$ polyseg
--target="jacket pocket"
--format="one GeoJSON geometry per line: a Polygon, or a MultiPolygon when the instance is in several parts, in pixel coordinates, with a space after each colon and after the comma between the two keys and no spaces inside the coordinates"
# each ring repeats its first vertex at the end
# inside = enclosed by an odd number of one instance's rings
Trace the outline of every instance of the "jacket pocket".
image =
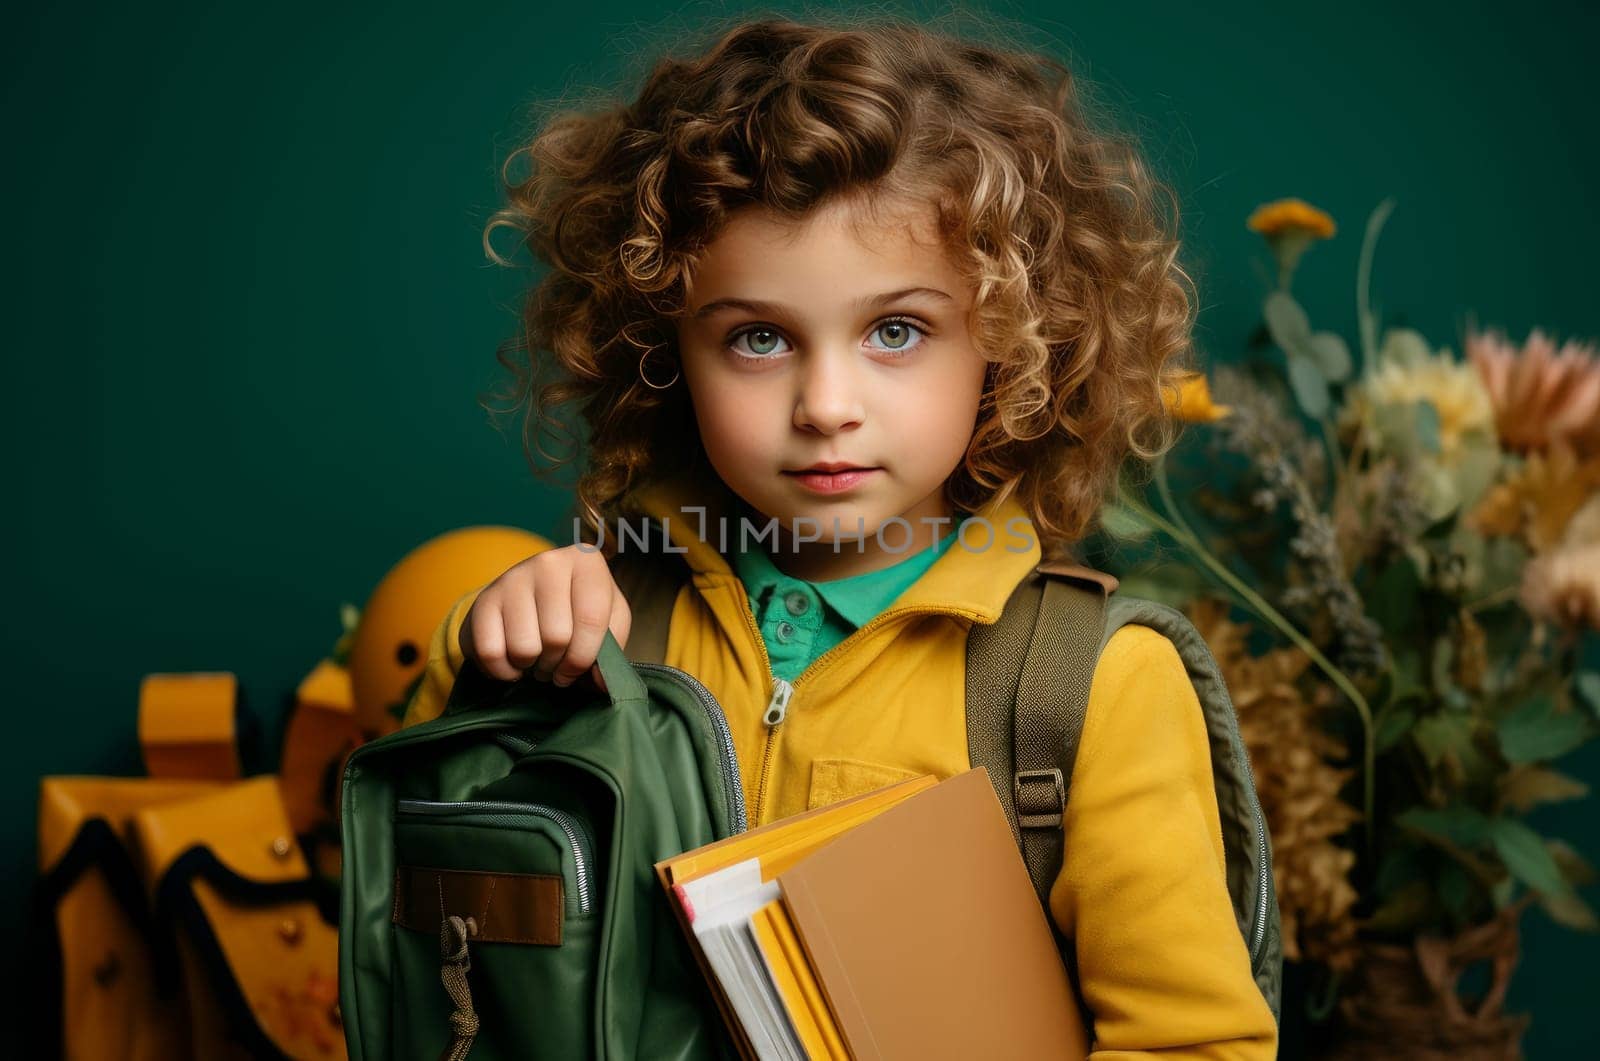
{"type": "Polygon", "coordinates": [[[902,781],[916,777],[926,772],[852,759],[818,759],[813,761],[808,798],[807,810],[822,807],[902,781]]]}

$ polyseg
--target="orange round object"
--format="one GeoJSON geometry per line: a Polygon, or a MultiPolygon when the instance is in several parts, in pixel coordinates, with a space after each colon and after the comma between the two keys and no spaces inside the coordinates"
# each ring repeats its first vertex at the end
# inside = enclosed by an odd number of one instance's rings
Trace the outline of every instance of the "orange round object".
{"type": "Polygon", "coordinates": [[[547,539],[527,531],[503,526],[476,526],[449,531],[422,544],[402,558],[383,578],[363,608],[352,640],[348,661],[356,719],[363,730],[374,735],[397,729],[407,694],[425,666],[431,637],[453,603],[468,592],[485,585],[522,560],[552,547],[547,539]]]}

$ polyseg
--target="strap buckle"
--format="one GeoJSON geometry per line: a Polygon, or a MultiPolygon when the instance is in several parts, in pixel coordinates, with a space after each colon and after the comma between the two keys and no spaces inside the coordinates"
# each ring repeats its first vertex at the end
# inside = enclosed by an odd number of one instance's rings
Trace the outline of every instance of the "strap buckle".
{"type": "Polygon", "coordinates": [[[1014,775],[1013,794],[1018,824],[1022,828],[1058,827],[1062,824],[1066,797],[1065,785],[1062,771],[1058,768],[1017,771],[1014,775]],[[1039,792],[1036,788],[1029,791],[1034,794],[1025,800],[1024,793],[1024,784],[1053,782],[1054,803],[1050,802],[1050,790],[1039,792]]]}

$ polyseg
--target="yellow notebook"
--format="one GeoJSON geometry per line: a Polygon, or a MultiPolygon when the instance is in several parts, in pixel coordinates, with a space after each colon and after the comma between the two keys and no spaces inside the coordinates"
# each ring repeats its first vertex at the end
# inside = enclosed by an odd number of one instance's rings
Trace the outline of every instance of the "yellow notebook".
{"type": "Polygon", "coordinates": [[[664,871],[668,885],[678,885],[752,857],[760,857],[764,879],[769,879],[821,844],[904,799],[936,784],[938,780],[931,775],[923,775],[854,797],[829,806],[786,818],[691,851],[656,865],[658,873],[664,871]]]}
{"type": "Polygon", "coordinates": [[[850,1056],[799,940],[782,899],[770,901],[752,916],[752,931],[809,1058],[827,1061],[849,1061],[850,1056]]]}
{"type": "MultiPolygon", "coordinates": [[[[840,835],[939,782],[933,775],[923,775],[742,833],[658,863],[655,867],[722,1013],[744,1057],[755,1058],[757,1054],[743,1019],[760,1000],[731,998],[706,951],[695,924],[698,913],[692,891],[696,884],[745,863],[755,862],[760,881],[767,882],[840,835]]],[[[848,1059],[842,1039],[786,911],[775,900],[759,903],[746,919],[790,1022],[810,1057],[848,1059]]]]}

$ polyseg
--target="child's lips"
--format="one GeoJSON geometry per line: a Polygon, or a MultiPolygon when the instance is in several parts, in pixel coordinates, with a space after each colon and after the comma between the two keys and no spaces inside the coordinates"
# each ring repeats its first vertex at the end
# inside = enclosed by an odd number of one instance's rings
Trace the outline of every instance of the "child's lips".
{"type": "Polygon", "coordinates": [[[787,471],[783,473],[798,482],[806,489],[814,493],[831,495],[845,492],[854,489],[882,469],[874,467],[842,469],[832,472],[824,472],[811,469],[793,472],[787,471]]]}

